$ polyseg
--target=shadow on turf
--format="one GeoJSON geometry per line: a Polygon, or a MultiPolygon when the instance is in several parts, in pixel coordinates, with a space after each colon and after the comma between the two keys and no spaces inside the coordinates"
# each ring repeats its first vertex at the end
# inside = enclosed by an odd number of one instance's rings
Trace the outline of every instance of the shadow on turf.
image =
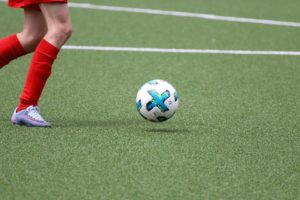
{"type": "MultiPolygon", "coordinates": [[[[141,122],[140,120],[132,120],[134,119],[128,120],[81,120],[77,120],[73,119],[75,120],[69,120],[61,122],[57,122],[60,120],[54,120],[53,123],[53,127],[60,128],[98,128],[96,127],[103,128],[109,128],[124,127],[128,127],[141,122]]],[[[142,129],[146,132],[151,133],[188,133],[191,131],[187,129],[167,128],[149,128],[147,129],[142,129]]]]}
{"type": "Polygon", "coordinates": [[[62,123],[57,122],[53,122],[54,126],[54,127],[61,128],[67,128],[78,127],[82,128],[97,127],[103,128],[104,127],[110,128],[119,127],[124,127],[129,126],[138,122],[133,120],[128,121],[124,120],[103,120],[99,119],[101,120],[71,120],[65,121],[62,123]]]}
{"type": "Polygon", "coordinates": [[[146,132],[155,133],[189,133],[190,131],[191,130],[185,129],[174,129],[160,128],[154,129],[156,128],[153,128],[149,129],[145,129],[146,132]]]}

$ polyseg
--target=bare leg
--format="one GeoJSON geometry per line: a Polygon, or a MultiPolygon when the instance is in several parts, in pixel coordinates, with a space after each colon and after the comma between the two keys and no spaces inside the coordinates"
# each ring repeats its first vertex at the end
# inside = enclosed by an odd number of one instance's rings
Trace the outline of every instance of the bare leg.
{"type": "Polygon", "coordinates": [[[47,33],[44,38],[46,40],[53,45],[58,48],[61,48],[64,43],[68,40],[72,33],[72,26],[71,19],[69,11],[67,4],[55,3],[50,3],[46,4],[40,4],[40,7],[45,19],[47,26],[48,30],[47,33]]]}
{"type": "Polygon", "coordinates": [[[21,44],[26,52],[29,53],[33,52],[38,44],[47,32],[47,28],[45,20],[43,15],[41,11],[34,8],[27,7],[29,8],[24,8],[24,21],[23,28],[22,32],[18,33],[17,36],[21,44]]]}

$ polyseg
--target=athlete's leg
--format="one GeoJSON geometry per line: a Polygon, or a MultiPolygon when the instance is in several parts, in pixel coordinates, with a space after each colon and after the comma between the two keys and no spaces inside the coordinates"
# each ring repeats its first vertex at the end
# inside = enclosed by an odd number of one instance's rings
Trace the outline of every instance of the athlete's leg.
{"type": "Polygon", "coordinates": [[[41,11],[35,7],[27,7],[29,8],[24,8],[24,19],[23,28],[22,32],[18,33],[17,36],[22,46],[27,53],[29,53],[33,52],[38,44],[45,35],[47,32],[47,26],[43,15],[41,11]]]}
{"type": "Polygon", "coordinates": [[[33,51],[36,47],[39,42],[46,33],[47,29],[45,21],[41,11],[31,7],[29,8],[24,8],[24,23],[22,32],[15,34],[9,36],[0,40],[0,68],[6,65],[11,61],[17,58],[33,51]]]}
{"type": "Polygon", "coordinates": [[[48,31],[44,38],[47,41],[51,44],[58,48],[62,48],[61,47],[68,39],[71,36],[72,32],[72,25],[68,7],[67,4],[55,3],[51,3],[53,4],[41,4],[40,7],[44,16],[46,20],[48,31]]]}
{"type": "Polygon", "coordinates": [[[22,110],[30,106],[37,106],[39,99],[47,80],[51,73],[52,65],[55,60],[60,48],[67,40],[71,36],[72,28],[70,16],[67,4],[59,3],[50,3],[46,4],[40,4],[40,7],[45,19],[47,26],[47,32],[45,36],[38,45],[35,51],[29,70],[26,80],[23,92],[21,96],[19,105],[17,111],[22,110]]]}

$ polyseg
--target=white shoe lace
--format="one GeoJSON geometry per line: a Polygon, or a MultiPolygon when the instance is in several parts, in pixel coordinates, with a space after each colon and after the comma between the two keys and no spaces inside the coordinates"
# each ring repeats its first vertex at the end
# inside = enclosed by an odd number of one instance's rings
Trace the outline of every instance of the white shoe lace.
{"type": "Polygon", "coordinates": [[[39,112],[39,108],[38,107],[34,107],[32,106],[27,109],[28,113],[29,116],[35,120],[40,121],[45,121],[42,117],[39,112]]]}

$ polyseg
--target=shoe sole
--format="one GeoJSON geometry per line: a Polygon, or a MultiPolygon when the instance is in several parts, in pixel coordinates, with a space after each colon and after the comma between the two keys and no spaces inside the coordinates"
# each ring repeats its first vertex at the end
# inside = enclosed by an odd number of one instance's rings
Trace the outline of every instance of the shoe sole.
{"type": "Polygon", "coordinates": [[[19,123],[12,122],[13,125],[15,126],[19,126],[33,128],[50,128],[53,126],[49,125],[51,126],[37,126],[31,125],[24,123],[23,122],[19,123]]]}

